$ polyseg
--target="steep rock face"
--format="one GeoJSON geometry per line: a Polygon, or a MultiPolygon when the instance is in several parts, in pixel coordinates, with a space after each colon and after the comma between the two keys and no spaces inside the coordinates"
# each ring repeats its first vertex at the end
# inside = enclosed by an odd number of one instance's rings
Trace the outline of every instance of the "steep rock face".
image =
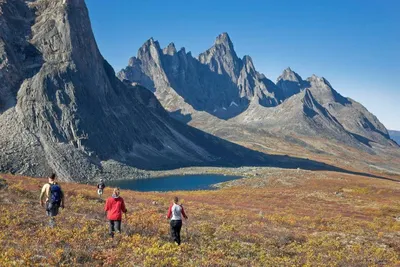
{"type": "Polygon", "coordinates": [[[130,81],[139,83],[153,91],[164,107],[171,112],[191,113],[195,111],[205,111],[219,118],[226,119],[236,116],[247,108],[251,101],[255,101],[264,106],[276,106],[283,100],[283,96],[274,83],[256,71],[251,58],[247,55],[242,59],[238,58],[228,34],[224,33],[217,37],[213,46],[205,52],[199,55],[198,59],[194,58],[190,53],[186,53],[184,48],[177,51],[173,43],[169,44],[166,48],[161,49],[158,43],[152,39],[148,41],[139,49],[137,57],[130,59],[129,65],[118,73],[118,77],[122,80],[126,79],[130,81]]]}
{"type": "Polygon", "coordinates": [[[221,75],[228,75],[231,79],[233,83],[236,83],[238,79],[240,71],[243,65],[241,61],[238,57],[234,49],[233,44],[229,37],[227,33],[222,33],[217,37],[213,47],[212,47],[205,52],[199,55],[199,62],[209,67],[211,71],[215,72],[221,75]]]}
{"type": "Polygon", "coordinates": [[[279,105],[283,101],[284,97],[280,90],[272,81],[268,79],[262,74],[256,71],[252,60],[250,56],[244,56],[242,61],[243,65],[237,82],[239,88],[240,96],[245,98],[249,100],[253,100],[263,106],[267,107],[271,107],[279,105]]]}
{"type": "MultiPolygon", "coordinates": [[[[225,156],[231,154],[233,161],[240,159],[240,148],[234,147],[239,152],[231,151],[216,138],[181,124],[170,118],[152,93],[142,87],[124,84],[116,78],[113,70],[100,54],[93,36],[86,6],[83,0],[40,0],[32,1],[14,0],[12,1],[0,1],[0,28],[1,54],[0,77],[8,83],[1,83],[0,92],[1,111],[0,116],[0,171],[10,171],[36,176],[43,176],[54,170],[65,180],[85,180],[102,175],[103,167],[102,162],[108,160],[119,161],[136,167],[152,169],[229,162],[225,156]],[[207,147],[207,141],[212,144],[207,147]]],[[[150,56],[155,64],[162,64],[155,41],[150,40],[148,45],[144,47],[143,56],[150,56]]],[[[160,71],[154,78],[154,85],[164,84],[165,73],[160,71]]],[[[129,63],[134,66],[142,63],[133,59],[129,63]]],[[[172,48],[167,53],[175,53],[172,48]]]]}
{"type": "Polygon", "coordinates": [[[21,82],[23,74],[28,76],[36,72],[42,63],[41,55],[34,46],[26,42],[24,36],[30,34],[33,21],[33,15],[31,10],[21,1],[17,1],[13,4],[5,4],[3,0],[0,3],[0,78],[0,114],[9,108],[15,105],[16,101],[16,93],[21,82]]]}
{"type": "Polygon", "coordinates": [[[383,124],[372,114],[367,109],[357,102],[351,99],[344,97],[334,90],[327,80],[314,75],[306,80],[310,88],[309,89],[313,94],[318,102],[328,110],[341,124],[348,132],[360,137],[360,141],[367,142],[372,141],[383,144],[392,145],[387,131],[383,124]]]}

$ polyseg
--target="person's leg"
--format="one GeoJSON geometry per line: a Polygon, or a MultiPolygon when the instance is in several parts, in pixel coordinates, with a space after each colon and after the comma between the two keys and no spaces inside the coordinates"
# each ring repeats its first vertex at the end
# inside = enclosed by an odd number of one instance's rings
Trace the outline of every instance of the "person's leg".
{"type": "Polygon", "coordinates": [[[181,243],[180,233],[182,226],[182,221],[177,221],[176,228],[176,237],[178,245],[182,244],[181,243]]]}
{"type": "Polygon", "coordinates": [[[50,209],[51,216],[55,217],[56,216],[58,215],[59,211],[59,206],[60,208],[59,204],[55,203],[54,205],[53,203],[51,210],[50,209]]]}
{"type": "Polygon", "coordinates": [[[170,231],[171,237],[173,241],[176,241],[176,235],[175,226],[175,222],[176,221],[172,220],[170,222],[170,231]]]}
{"type": "Polygon", "coordinates": [[[114,235],[114,230],[115,232],[114,227],[114,222],[113,220],[109,220],[109,234],[112,238],[114,235]]]}
{"type": "Polygon", "coordinates": [[[52,203],[52,208],[50,209],[50,213],[52,224],[51,228],[56,226],[55,216],[57,216],[59,211],[59,205],[58,203],[54,203],[53,205],[52,203]]]}
{"type": "Polygon", "coordinates": [[[55,217],[54,216],[50,216],[49,222],[49,226],[50,228],[54,228],[56,226],[55,217]]]}
{"type": "Polygon", "coordinates": [[[121,220],[116,220],[115,223],[115,229],[117,233],[121,233],[121,220]]]}
{"type": "Polygon", "coordinates": [[[56,226],[55,219],[55,217],[58,213],[59,207],[60,206],[55,203],[46,202],[46,212],[48,217],[49,215],[49,227],[53,228],[54,227],[56,226]]]}
{"type": "Polygon", "coordinates": [[[46,202],[45,206],[46,210],[46,215],[49,216],[50,216],[50,209],[51,207],[49,202],[46,202]]]}

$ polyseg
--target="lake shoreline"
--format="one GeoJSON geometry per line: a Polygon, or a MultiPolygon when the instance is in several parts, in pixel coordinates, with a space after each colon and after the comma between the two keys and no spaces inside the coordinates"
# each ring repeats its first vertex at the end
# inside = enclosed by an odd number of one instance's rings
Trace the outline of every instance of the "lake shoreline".
{"type": "MultiPolygon", "coordinates": [[[[278,173],[294,172],[305,171],[300,169],[286,169],[274,167],[261,167],[257,166],[235,167],[207,167],[201,166],[199,167],[186,167],[169,170],[159,170],[155,171],[141,170],[136,169],[138,175],[131,175],[131,173],[124,171],[118,176],[112,177],[112,179],[105,179],[106,185],[115,181],[132,181],[154,179],[158,179],[170,176],[208,175],[238,176],[241,178],[230,181],[218,182],[214,184],[210,184],[210,187],[216,189],[220,189],[238,186],[251,183],[252,180],[256,179],[261,179],[261,182],[257,181],[254,182],[254,187],[264,186],[269,183],[269,178],[278,173]]],[[[97,181],[92,181],[93,184],[97,184],[97,181]]],[[[128,166],[120,166],[124,169],[128,166]]]]}
{"type": "Polygon", "coordinates": [[[213,190],[219,189],[223,183],[229,182],[244,178],[241,176],[236,175],[214,174],[207,173],[209,174],[187,174],[183,175],[179,174],[175,174],[166,176],[155,177],[147,179],[140,179],[116,180],[108,182],[108,186],[113,187],[118,187],[124,190],[130,190],[142,192],[161,192],[184,191],[213,190]]]}

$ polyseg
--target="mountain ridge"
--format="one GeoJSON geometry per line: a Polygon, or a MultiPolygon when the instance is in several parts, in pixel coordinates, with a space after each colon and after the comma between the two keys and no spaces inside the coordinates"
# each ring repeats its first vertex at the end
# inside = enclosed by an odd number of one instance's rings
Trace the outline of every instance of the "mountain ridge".
{"type": "MultiPolygon", "coordinates": [[[[358,102],[340,95],[325,78],[313,75],[305,80],[288,66],[278,78],[276,84],[255,69],[251,56],[245,55],[241,60],[237,55],[232,41],[227,33],[218,34],[213,46],[195,58],[187,53],[168,61],[170,48],[158,49],[157,58],[151,58],[139,50],[136,60],[141,62],[130,69],[130,66],[118,72],[117,76],[121,79],[126,79],[132,82],[142,83],[141,77],[145,76],[150,79],[142,82],[144,83],[152,81],[154,85],[151,89],[166,109],[178,119],[183,118],[187,122],[187,117],[195,118],[194,113],[205,112],[217,118],[238,123],[242,114],[255,113],[250,110],[256,105],[275,109],[307,88],[315,101],[328,112],[323,114],[334,119],[325,118],[333,124],[339,123],[347,135],[367,146],[372,142],[387,146],[397,146],[390,139],[386,129],[377,118],[358,102]],[[187,62],[191,62],[190,68],[183,67],[187,62]],[[153,64],[159,59],[164,64],[153,64]],[[159,72],[164,72],[164,76],[158,75],[159,72]],[[139,77],[136,73],[145,73],[139,77]]],[[[348,145],[354,145],[355,141],[347,142],[345,137],[342,141],[348,145]]],[[[193,121],[192,124],[201,125],[197,122],[193,121]]],[[[332,125],[328,128],[336,127],[332,125]]]]}

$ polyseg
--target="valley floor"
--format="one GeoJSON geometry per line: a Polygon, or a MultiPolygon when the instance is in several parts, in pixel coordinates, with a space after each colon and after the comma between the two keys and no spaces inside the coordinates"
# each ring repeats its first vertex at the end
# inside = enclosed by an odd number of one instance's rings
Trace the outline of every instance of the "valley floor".
{"type": "MultiPolygon", "coordinates": [[[[222,189],[214,191],[203,191],[156,193],[145,193],[123,190],[121,195],[127,204],[128,214],[123,220],[123,233],[113,239],[107,237],[107,224],[103,212],[104,200],[99,200],[94,186],[71,183],[61,183],[66,195],[66,207],[57,218],[58,227],[51,229],[46,226],[47,221],[38,199],[41,186],[48,180],[8,175],[1,175],[0,184],[0,266],[166,266],[395,266],[400,264],[400,182],[333,172],[317,172],[298,170],[271,169],[270,171],[256,171],[247,178],[225,184],[222,189]],[[169,225],[164,216],[174,195],[179,196],[183,201],[189,220],[185,222],[182,231],[183,245],[177,246],[169,241],[169,225]]],[[[106,187],[105,196],[109,196],[112,189],[106,187]]]]}

